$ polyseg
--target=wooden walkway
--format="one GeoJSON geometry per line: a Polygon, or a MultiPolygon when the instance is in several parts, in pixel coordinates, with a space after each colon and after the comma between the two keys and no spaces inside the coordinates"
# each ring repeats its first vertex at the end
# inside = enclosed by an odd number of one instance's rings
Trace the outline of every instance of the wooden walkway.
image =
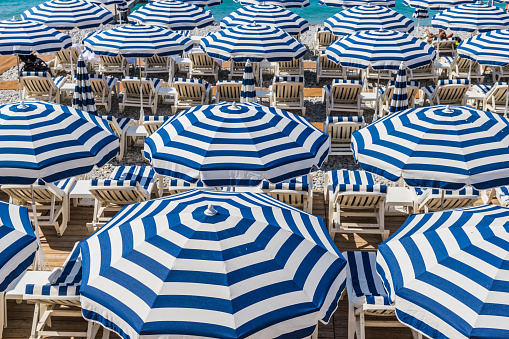
{"type": "MultiPolygon", "coordinates": [[[[75,242],[82,240],[91,234],[86,227],[86,222],[91,222],[93,209],[85,207],[71,207],[71,220],[63,237],[57,237],[55,231],[52,227],[43,227],[41,231],[43,235],[41,239],[46,256],[52,268],[61,266],[72,248],[75,242]]],[[[8,301],[8,327],[4,329],[4,338],[29,338],[33,312],[33,306],[26,303],[17,304],[13,301],[8,301]]],[[[347,300],[345,291],[344,298],[339,302],[339,307],[328,325],[319,324],[319,338],[347,339],[347,300]]],[[[362,237],[350,235],[341,236],[338,234],[334,240],[340,251],[355,250],[375,250],[381,238],[375,235],[363,235],[362,237]]],[[[396,338],[401,339],[412,338],[410,330],[406,328],[385,328],[381,329],[373,328],[367,328],[367,338],[388,339],[396,338]]],[[[52,330],[85,330],[87,325],[85,320],[62,319],[54,318],[52,324],[52,330]]],[[[326,210],[322,191],[315,191],[313,199],[313,214],[326,219],[326,210]]],[[[386,228],[393,232],[399,228],[407,217],[403,216],[386,216],[386,228]]],[[[2,193],[0,199],[6,201],[8,197],[2,193]]],[[[116,337],[112,334],[111,338],[116,337]]],[[[100,332],[97,337],[100,338],[100,332]]]]}

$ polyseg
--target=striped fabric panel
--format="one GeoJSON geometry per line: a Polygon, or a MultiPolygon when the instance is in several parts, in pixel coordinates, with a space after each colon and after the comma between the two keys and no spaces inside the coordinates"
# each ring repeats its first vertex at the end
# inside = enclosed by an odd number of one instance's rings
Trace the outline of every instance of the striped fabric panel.
{"type": "Polygon", "coordinates": [[[408,109],[409,105],[408,97],[407,84],[406,68],[403,62],[401,64],[397,74],[396,80],[394,86],[395,87],[389,108],[389,113],[393,113],[404,110],[408,109]]]}
{"type": "Polygon", "coordinates": [[[472,89],[481,93],[486,94],[495,86],[491,85],[487,85],[479,84],[474,84],[476,85],[472,85],[472,89]]]}
{"type": "Polygon", "coordinates": [[[156,174],[153,168],[149,166],[140,166],[133,165],[129,166],[117,166],[111,174],[109,179],[116,180],[127,180],[125,181],[133,180],[139,183],[144,189],[149,190],[149,186],[154,182],[154,178],[156,174]]]}
{"type": "Polygon", "coordinates": [[[328,322],[336,308],[346,282],[346,261],[329,237],[323,220],[262,194],[220,192],[201,190],[191,190],[183,193],[127,206],[105,226],[81,243],[84,267],[81,297],[83,316],[87,319],[97,321],[127,337],[136,338],[141,331],[150,329],[151,335],[159,337],[174,333],[184,336],[272,338],[276,337],[303,338],[312,335],[318,321],[328,322]],[[216,210],[218,214],[208,215],[209,204],[216,210]],[[276,322],[273,314],[278,314],[276,322]]]}
{"type": "Polygon", "coordinates": [[[509,330],[504,321],[507,317],[508,300],[505,298],[507,281],[507,226],[509,222],[509,212],[507,208],[493,205],[480,205],[431,213],[411,215],[392,237],[378,246],[377,269],[391,298],[398,294],[396,309],[398,320],[421,332],[428,337],[441,339],[450,338],[509,338],[509,330]]]}
{"type": "Polygon", "coordinates": [[[60,88],[64,84],[65,84],[67,80],[66,77],[53,77],[52,79],[55,85],[60,88]]]}
{"type": "Polygon", "coordinates": [[[507,206],[509,203],[509,187],[507,186],[503,186],[501,187],[495,188],[499,202],[502,206],[507,206]]]}
{"type": "Polygon", "coordinates": [[[111,89],[116,82],[118,80],[114,77],[104,76],[101,74],[90,74],[89,77],[91,79],[105,79],[106,81],[107,86],[111,89]]]}
{"type": "Polygon", "coordinates": [[[299,82],[303,83],[304,81],[304,77],[300,77],[284,76],[276,76],[273,81],[274,83],[277,82],[299,82]]]}
{"type": "Polygon", "coordinates": [[[426,9],[416,8],[413,14],[412,15],[413,18],[418,19],[424,19],[429,18],[429,16],[428,9],[426,9]]]}
{"type": "Polygon", "coordinates": [[[97,109],[95,104],[94,95],[91,85],[86,65],[84,61],[80,55],[77,65],[77,68],[75,76],[76,85],[74,91],[72,104],[73,108],[82,110],[88,113],[97,115],[97,109]]]}
{"type": "Polygon", "coordinates": [[[432,19],[432,26],[436,28],[448,29],[456,31],[479,32],[487,32],[492,30],[509,29],[509,13],[498,7],[476,3],[471,4],[466,4],[453,7],[435,15],[432,19]]]}
{"type": "Polygon", "coordinates": [[[509,49],[506,45],[506,42],[509,37],[509,30],[494,30],[486,33],[475,35],[463,41],[458,45],[457,54],[461,57],[476,61],[482,65],[487,65],[506,66],[509,62],[509,49]]]}
{"type": "Polygon", "coordinates": [[[328,172],[329,180],[329,184],[332,184],[334,194],[339,191],[340,192],[354,191],[357,192],[372,192],[387,193],[387,185],[379,185],[375,184],[374,178],[372,174],[368,172],[364,171],[335,170],[328,172]]]}
{"type": "Polygon", "coordinates": [[[365,121],[363,116],[328,116],[327,118],[327,122],[330,123],[353,122],[363,123],[365,121]]]}
{"type": "Polygon", "coordinates": [[[71,30],[75,28],[84,29],[98,27],[101,25],[105,25],[113,21],[113,13],[101,6],[84,0],[51,0],[38,5],[22,13],[21,16],[23,20],[35,21],[60,30],[71,30]]]}
{"type": "Polygon", "coordinates": [[[22,71],[18,74],[22,77],[27,76],[50,77],[50,73],[43,71],[45,72],[37,71],[22,71]]]}
{"type": "Polygon", "coordinates": [[[122,131],[123,132],[127,130],[131,124],[133,120],[130,118],[118,118],[111,115],[107,115],[109,116],[102,116],[100,117],[108,121],[113,121],[114,118],[117,122],[119,126],[122,131]]]}
{"type": "Polygon", "coordinates": [[[242,81],[234,80],[221,80],[217,82],[216,85],[227,84],[240,84],[238,85],[242,84],[242,81]]]}
{"type": "Polygon", "coordinates": [[[395,7],[395,0],[319,0],[319,5],[325,5],[329,7],[340,7],[349,8],[359,6],[383,6],[391,8],[395,7]]]}
{"type": "Polygon", "coordinates": [[[257,102],[256,90],[255,83],[255,78],[253,72],[253,68],[249,59],[246,63],[243,75],[241,89],[241,103],[250,102],[257,102]]]}
{"type": "Polygon", "coordinates": [[[437,82],[437,85],[441,86],[445,85],[458,84],[463,85],[467,85],[470,83],[469,79],[465,78],[466,79],[451,79],[453,80],[446,79],[442,79],[437,82]]]}
{"type": "Polygon", "coordinates": [[[0,22],[0,30],[2,33],[0,39],[0,55],[29,55],[36,52],[41,54],[55,52],[71,47],[72,41],[70,37],[54,29],[36,22],[16,20],[4,20],[0,22]]]}
{"type": "Polygon", "coordinates": [[[205,186],[201,180],[199,180],[195,183],[191,183],[181,179],[170,179],[169,182],[169,188],[176,187],[189,187],[191,188],[196,187],[198,188],[205,187],[205,186]]]}
{"type": "MultiPolygon", "coordinates": [[[[147,81],[152,82],[153,85],[156,90],[163,82],[163,80],[159,78],[142,78],[142,81],[147,81]]],[[[127,76],[123,76],[122,79],[122,81],[127,80],[136,81],[140,81],[140,79],[139,77],[127,76]]]]}
{"type": "Polygon", "coordinates": [[[414,25],[413,20],[406,17],[393,10],[386,7],[376,6],[367,3],[365,6],[356,6],[342,11],[327,19],[324,23],[325,27],[335,35],[345,35],[352,34],[359,31],[378,30],[378,29],[391,30],[410,33],[414,30],[414,25]]]}
{"type": "MultiPolygon", "coordinates": [[[[445,196],[464,196],[479,195],[480,193],[479,191],[471,187],[466,187],[459,190],[446,190],[445,192],[445,196]]],[[[431,197],[432,196],[441,196],[441,190],[437,189],[432,189],[431,197]]]]}
{"type": "Polygon", "coordinates": [[[163,27],[156,26],[134,25],[124,25],[105,31],[98,31],[90,35],[82,41],[85,48],[92,51],[97,55],[114,57],[120,54],[126,58],[149,58],[157,55],[161,57],[165,57],[182,53],[191,50],[193,46],[193,42],[188,38],[163,27]]]}
{"type": "MultiPolygon", "coordinates": [[[[420,82],[416,81],[406,81],[407,88],[408,87],[415,87],[420,88],[420,82]]],[[[395,86],[395,81],[390,80],[388,83],[388,87],[393,86],[395,86]]]]}
{"type": "Polygon", "coordinates": [[[146,122],[163,122],[171,118],[171,116],[155,116],[145,115],[143,121],[146,122]]]}
{"type": "Polygon", "coordinates": [[[128,21],[139,23],[146,25],[162,26],[167,28],[181,30],[192,30],[196,28],[203,28],[214,24],[214,19],[210,11],[206,11],[202,8],[193,5],[186,2],[170,1],[157,1],[155,2],[151,2],[139,8],[128,16],[128,21]]]}
{"type": "Polygon", "coordinates": [[[270,5],[287,8],[297,8],[308,7],[310,4],[309,0],[253,0],[234,0],[234,2],[240,3],[244,6],[249,5],[270,5]]]}
{"type": "Polygon", "coordinates": [[[284,8],[274,5],[261,4],[257,5],[249,5],[241,8],[231,13],[223,19],[220,23],[221,28],[225,28],[230,26],[245,25],[255,22],[258,24],[276,27],[281,29],[292,35],[296,35],[301,34],[309,30],[308,21],[296,14],[284,8]]]}
{"type": "Polygon", "coordinates": [[[362,86],[363,84],[363,82],[359,80],[352,80],[338,79],[334,79],[332,83],[332,85],[347,84],[353,85],[357,85],[362,86]]]}
{"type": "Polygon", "coordinates": [[[124,180],[118,179],[120,180],[112,179],[92,179],[91,182],[91,187],[113,186],[116,187],[135,187],[138,181],[134,180],[124,180]]]}
{"type": "Polygon", "coordinates": [[[296,178],[291,179],[281,183],[273,184],[267,181],[263,181],[261,187],[263,189],[289,190],[302,191],[309,191],[309,186],[308,177],[307,175],[296,178]]]}
{"type": "Polygon", "coordinates": [[[80,293],[80,287],[82,279],[82,267],[80,247],[79,242],[77,242],[62,267],[60,273],[51,284],[42,285],[32,284],[27,284],[25,288],[25,295],[31,295],[56,296],[78,296],[80,293]]]}
{"type": "MultiPolygon", "coordinates": [[[[63,191],[64,191],[69,188],[69,184],[73,178],[69,178],[67,179],[61,180],[53,183],[55,186],[63,191]]],[[[37,182],[38,185],[45,185],[46,183],[42,179],[38,179],[37,182]]]]}
{"type": "Polygon", "coordinates": [[[183,78],[174,78],[173,83],[181,83],[198,84],[202,84],[205,88],[205,90],[207,90],[211,88],[211,84],[206,81],[202,79],[198,79],[194,78],[193,79],[183,78]]]}

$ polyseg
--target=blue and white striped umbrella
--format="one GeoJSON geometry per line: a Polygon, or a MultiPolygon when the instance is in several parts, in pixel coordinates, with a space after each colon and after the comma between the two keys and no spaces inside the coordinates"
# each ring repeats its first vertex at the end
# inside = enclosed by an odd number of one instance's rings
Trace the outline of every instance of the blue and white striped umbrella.
{"type": "Polygon", "coordinates": [[[416,8],[413,14],[412,15],[413,18],[420,20],[420,19],[424,19],[429,18],[429,14],[428,9],[424,8],[416,8]]]}
{"type": "Polygon", "coordinates": [[[217,104],[194,107],[172,117],[154,133],[145,140],[144,155],[151,163],[157,173],[192,182],[200,180],[207,186],[257,186],[263,179],[275,183],[308,174],[313,166],[320,168],[329,151],[329,143],[327,134],[319,130],[302,117],[277,109],[253,103],[234,104],[223,102],[217,104]]]}
{"type": "Polygon", "coordinates": [[[477,0],[403,0],[403,4],[410,7],[418,9],[425,9],[441,11],[446,9],[465,4],[473,4],[477,2],[477,0]]]}
{"type": "Polygon", "coordinates": [[[28,268],[33,264],[36,251],[38,247],[36,236],[32,227],[27,208],[2,202],[0,202],[0,293],[4,292],[11,282],[13,281],[28,268]]]}
{"type": "Polygon", "coordinates": [[[328,322],[336,308],[345,285],[346,273],[346,261],[330,238],[322,219],[294,208],[266,195],[250,193],[233,193],[193,190],[188,192],[126,206],[105,226],[81,243],[83,278],[80,290],[82,313],[86,319],[98,322],[125,338],[187,337],[242,338],[250,337],[265,338],[303,338],[312,334],[318,321],[328,322]]]}
{"type": "Polygon", "coordinates": [[[396,79],[394,86],[395,86],[389,109],[389,113],[393,113],[407,109],[409,104],[408,102],[407,81],[406,71],[406,67],[403,62],[402,62],[398,71],[396,79]]]}
{"type": "Polygon", "coordinates": [[[77,64],[76,79],[76,83],[73,98],[72,107],[89,113],[97,115],[97,109],[95,104],[94,95],[91,85],[87,69],[85,62],[81,56],[80,57],[77,64]]]}
{"type": "Polygon", "coordinates": [[[279,28],[294,36],[305,32],[309,30],[308,21],[296,14],[282,7],[271,5],[248,5],[237,10],[231,13],[222,20],[220,24],[221,28],[245,25],[255,23],[279,28]]]}
{"type": "Polygon", "coordinates": [[[82,0],[50,0],[25,11],[20,15],[24,19],[39,22],[51,27],[61,30],[71,30],[77,27],[81,29],[98,27],[103,24],[107,24],[113,21],[113,14],[108,10],[97,4],[82,0]]]}
{"type": "Polygon", "coordinates": [[[32,185],[38,178],[48,182],[53,182],[90,172],[96,164],[100,167],[110,160],[117,154],[119,145],[118,138],[110,129],[107,121],[90,114],[66,106],[45,102],[31,102],[27,103],[11,103],[0,106],[0,185],[7,184],[13,184],[32,185]]]}
{"type": "Polygon", "coordinates": [[[403,61],[408,68],[413,69],[427,65],[435,59],[436,52],[432,46],[424,41],[404,33],[388,30],[372,30],[370,31],[361,31],[334,42],[326,49],[326,53],[329,59],[346,67],[365,69],[370,66],[376,70],[382,70],[386,69],[395,70],[399,69],[399,65],[403,61]]]}
{"type": "Polygon", "coordinates": [[[255,85],[255,80],[253,72],[253,68],[249,59],[246,63],[243,75],[241,90],[241,99],[240,99],[242,103],[249,102],[257,102],[256,90],[255,85]]]}
{"type": "Polygon", "coordinates": [[[149,25],[161,26],[176,30],[192,30],[196,28],[201,28],[212,25],[214,23],[214,19],[210,11],[205,11],[204,9],[191,4],[186,3],[179,1],[169,0],[171,1],[158,1],[149,3],[140,8],[128,16],[128,21],[149,25]]]}
{"type": "Polygon", "coordinates": [[[453,7],[435,15],[433,17],[431,22],[433,27],[441,29],[449,29],[454,31],[483,32],[500,29],[505,29],[509,28],[509,13],[498,7],[486,5],[479,3],[467,4],[453,7]]]}
{"type": "Polygon", "coordinates": [[[71,47],[72,41],[70,37],[52,28],[46,26],[42,24],[30,21],[12,20],[0,21],[0,55],[29,55],[33,53],[45,53],[56,52],[71,47]]]}
{"type": "Polygon", "coordinates": [[[230,27],[208,35],[201,40],[201,48],[211,57],[225,60],[242,61],[261,62],[265,60],[270,62],[285,61],[289,61],[303,57],[306,52],[306,47],[300,42],[284,31],[278,28],[264,25],[254,24],[238,26],[230,27]]]}
{"type": "Polygon", "coordinates": [[[507,275],[509,264],[509,209],[492,205],[483,205],[432,213],[411,215],[395,234],[385,242],[378,246],[377,269],[392,300],[395,300],[396,312],[399,321],[435,339],[456,338],[479,338],[500,339],[509,337],[509,292],[507,275]]]}
{"type": "Polygon", "coordinates": [[[369,5],[355,7],[342,11],[327,19],[324,24],[326,29],[336,35],[349,35],[359,31],[378,30],[391,30],[409,33],[414,30],[414,21],[387,7],[373,6],[369,5]]]}
{"type": "Polygon", "coordinates": [[[244,6],[249,5],[271,5],[288,8],[297,8],[308,7],[310,4],[309,0],[235,0],[233,1],[239,3],[244,6]]]}
{"type": "Polygon", "coordinates": [[[460,57],[474,60],[483,65],[491,65],[504,66],[509,64],[509,30],[500,30],[496,31],[491,31],[474,36],[462,41],[457,48],[457,52],[460,57]]]}
{"type": "MultiPolygon", "coordinates": [[[[222,0],[180,0],[183,2],[197,6],[202,8],[206,6],[210,7],[220,5],[222,4],[222,0]]],[[[165,1],[167,0],[150,0],[147,2],[165,1]]]]}
{"type": "Polygon", "coordinates": [[[395,181],[401,177],[411,186],[450,189],[459,189],[468,184],[478,189],[488,189],[509,184],[509,120],[494,113],[481,111],[468,106],[433,106],[409,109],[389,115],[354,133],[352,137],[352,148],[355,158],[363,169],[395,181]]]}
{"type": "Polygon", "coordinates": [[[382,6],[391,8],[395,7],[395,0],[319,0],[319,5],[324,5],[330,7],[341,7],[348,8],[360,6],[382,6]]]}
{"type": "Polygon", "coordinates": [[[127,25],[104,31],[99,31],[88,36],[83,42],[86,48],[99,55],[106,55],[115,56],[120,54],[125,57],[132,57],[147,58],[155,55],[164,56],[169,56],[179,54],[192,48],[192,41],[188,38],[162,27],[139,25],[127,25]]]}

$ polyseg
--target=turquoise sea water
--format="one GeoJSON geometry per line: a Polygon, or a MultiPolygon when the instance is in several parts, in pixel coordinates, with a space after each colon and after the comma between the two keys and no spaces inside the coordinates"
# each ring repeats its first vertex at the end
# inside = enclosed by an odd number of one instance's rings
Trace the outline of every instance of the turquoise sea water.
{"type": "MultiPolygon", "coordinates": [[[[321,24],[329,17],[342,10],[339,8],[332,8],[318,5],[318,0],[310,0],[311,4],[309,7],[300,9],[290,9],[307,20],[312,24],[321,24]]],[[[45,1],[37,0],[0,0],[0,19],[9,19],[16,15],[19,19],[19,14],[28,9],[45,1]]],[[[233,11],[241,7],[241,5],[236,3],[232,0],[222,0],[224,1],[222,5],[209,8],[214,16],[215,20],[218,22],[224,17],[233,11]]],[[[411,18],[413,11],[413,9],[402,4],[402,0],[396,0],[396,5],[395,10],[404,15],[411,18]]],[[[421,25],[426,25],[430,23],[431,16],[436,12],[430,11],[430,19],[421,20],[421,25]]],[[[136,6],[140,6],[144,4],[139,4],[136,6]]]]}

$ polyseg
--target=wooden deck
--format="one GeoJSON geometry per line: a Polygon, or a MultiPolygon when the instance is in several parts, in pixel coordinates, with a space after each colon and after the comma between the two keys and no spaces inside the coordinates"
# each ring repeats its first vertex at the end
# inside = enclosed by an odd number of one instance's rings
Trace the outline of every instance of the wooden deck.
{"type": "MultiPolygon", "coordinates": [[[[52,268],[61,266],[72,248],[75,242],[82,240],[91,234],[86,227],[86,222],[91,222],[93,209],[85,207],[71,207],[71,220],[63,237],[57,237],[55,231],[52,227],[42,227],[42,242],[46,256],[52,268]]],[[[33,306],[26,303],[17,304],[12,301],[8,301],[8,327],[4,329],[4,338],[29,338],[33,312],[33,306]]],[[[329,338],[340,339],[347,338],[347,303],[346,294],[339,304],[339,307],[330,323],[326,325],[319,324],[319,338],[329,338]]],[[[362,237],[350,235],[341,236],[337,234],[335,239],[335,243],[341,251],[354,250],[375,250],[380,240],[380,236],[374,235],[363,235],[362,237]]],[[[396,338],[401,339],[412,338],[410,330],[406,328],[385,328],[381,329],[373,328],[367,328],[367,338],[390,339],[396,338]]],[[[85,330],[87,325],[84,319],[73,320],[53,318],[52,330],[85,330]]],[[[322,191],[315,191],[313,199],[313,214],[326,219],[326,210],[322,191]]],[[[386,216],[386,228],[393,232],[399,228],[405,220],[407,216],[386,216]]],[[[0,199],[6,201],[8,197],[2,193],[0,199]]],[[[111,338],[116,337],[112,334],[111,338]]],[[[97,337],[100,338],[100,332],[97,337]]]]}

